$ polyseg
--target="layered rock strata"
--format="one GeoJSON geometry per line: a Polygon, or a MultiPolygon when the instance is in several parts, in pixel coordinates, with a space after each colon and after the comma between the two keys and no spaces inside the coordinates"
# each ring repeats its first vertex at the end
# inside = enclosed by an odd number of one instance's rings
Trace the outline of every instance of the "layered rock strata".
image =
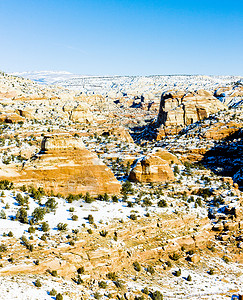
{"type": "Polygon", "coordinates": [[[152,182],[165,182],[174,179],[174,175],[172,170],[167,160],[162,159],[159,155],[161,153],[155,153],[146,157],[141,160],[138,160],[135,166],[131,171],[129,175],[129,180],[137,182],[143,182],[147,183],[152,182]]]}
{"type": "Polygon", "coordinates": [[[93,153],[87,150],[81,140],[65,135],[45,136],[41,144],[41,150],[38,154],[34,156],[28,161],[22,165],[21,169],[16,167],[11,172],[5,168],[5,173],[1,172],[2,179],[9,179],[18,185],[33,185],[37,187],[41,186],[47,191],[53,191],[55,194],[60,193],[64,195],[84,193],[88,192],[94,195],[107,193],[110,194],[118,194],[121,188],[120,184],[114,176],[111,170],[93,153]]]}
{"type": "Polygon", "coordinates": [[[163,93],[161,97],[160,108],[157,121],[157,125],[160,126],[159,134],[158,135],[158,139],[164,136],[172,134],[176,134],[184,127],[195,122],[200,121],[207,117],[211,114],[226,108],[226,106],[209,92],[204,90],[199,90],[194,92],[172,91],[168,91],[163,93]]]}

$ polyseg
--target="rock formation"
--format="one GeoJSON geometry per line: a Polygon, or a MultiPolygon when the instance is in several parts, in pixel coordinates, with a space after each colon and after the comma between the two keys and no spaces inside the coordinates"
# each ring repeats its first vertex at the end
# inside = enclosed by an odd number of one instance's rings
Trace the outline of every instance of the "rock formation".
{"type": "Polygon", "coordinates": [[[174,179],[174,175],[167,161],[161,158],[156,153],[150,155],[146,157],[141,160],[138,160],[135,166],[131,171],[129,175],[129,180],[133,181],[146,182],[165,182],[174,179]]]}
{"type": "Polygon", "coordinates": [[[209,115],[225,108],[226,106],[223,104],[209,92],[204,90],[199,90],[194,92],[172,91],[168,91],[163,93],[161,97],[160,108],[158,116],[157,123],[160,127],[159,137],[165,136],[165,135],[178,133],[182,128],[188,125],[201,120],[209,116],[209,115]]]}
{"type": "Polygon", "coordinates": [[[87,150],[81,140],[69,136],[61,135],[57,136],[45,136],[41,144],[41,151],[24,164],[20,170],[15,170],[15,173],[11,172],[7,172],[7,168],[5,168],[5,177],[2,173],[2,178],[6,177],[8,179],[19,185],[30,185],[32,184],[37,187],[41,186],[47,191],[51,191],[65,195],[72,194],[84,193],[88,192],[94,195],[107,193],[110,194],[118,194],[120,190],[120,183],[117,181],[112,172],[96,155],[87,150]],[[13,173],[15,176],[11,177],[13,173]]]}

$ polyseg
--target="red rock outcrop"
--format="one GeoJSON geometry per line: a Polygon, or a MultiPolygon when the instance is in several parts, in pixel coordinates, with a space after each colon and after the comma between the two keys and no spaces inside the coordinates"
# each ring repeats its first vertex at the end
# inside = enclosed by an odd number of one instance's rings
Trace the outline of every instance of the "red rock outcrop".
{"type": "Polygon", "coordinates": [[[41,144],[41,151],[24,164],[20,170],[15,168],[11,173],[5,168],[6,174],[1,172],[2,177],[11,180],[18,185],[30,185],[32,184],[37,187],[41,186],[47,191],[51,191],[65,195],[72,194],[84,193],[88,192],[94,195],[106,193],[111,194],[118,194],[120,191],[121,185],[114,176],[111,170],[93,153],[87,150],[81,140],[73,138],[69,136],[59,135],[61,136],[45,136],[41,144]]]}
{"type": "Polygon", "coordinates": [[[174,179],[174,175],[167,161],[161,158],[156,153],[142,159],[142,160],[138,161],[136,165],[131,171],[129,175],[129,180],[133,181],[146,182],[165,182],[174,179]]]}
{"type": "Polygon", "coordinates": [[[209,92],[203,90],[199,90],[194,92],[172,91],[164,92],[161,97],[160,108],[158,116],[157,122],[160,127],[160,131],[158,135],[160,138],[167,135],[174,134],[178,133],[182,128],[188,125],[201,120],[209,116],[209,115],[225,108],[226,106],[209,92]]]}

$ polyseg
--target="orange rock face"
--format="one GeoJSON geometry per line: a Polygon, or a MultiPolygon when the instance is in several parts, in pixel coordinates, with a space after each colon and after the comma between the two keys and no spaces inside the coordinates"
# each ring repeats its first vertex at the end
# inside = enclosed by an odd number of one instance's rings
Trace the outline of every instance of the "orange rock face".
{"type": "Polygon", "coordinates": [[[65,195],[72,194],[84,193],[88,192],[94,195],[107,193],[110,194],[118,194],[120,191],[121,185],[114,176],[111,170],[94,154],[87,150],[81,141],[67,136],[45,136],[41,145],[41,150],[38,155],[33,157],[23,166],[22,170],[18,172],[18,176],[8,177],[8,179],[19,185],[30,185],[32,184],[37,187],[41,186],[47,191],[51,191],[65,195]]]}
{"type": "Polygon", "coordinates": [[[188,93],[180,91],[170,91],[163,93],[161,97],[160,108],[157,121],[158,125],[160,125],[160,129],[157,140],[167,135],[176,134],[185,126],[201,120],[207,117],[211,114],[225,108],[226,106],[210,93],[206,91],[202,90],[197,91],[188,93]]]}
{"type": "Polygon", "coordinates": [[[129,175],[129,180],[133,181],[146,182],[165,182],[174,179],[174,175],[167,161],[161,158],[160,158],[156,153],[150,156],[149,156],[138,162],[136,166],[132,169],[129,175]]]}

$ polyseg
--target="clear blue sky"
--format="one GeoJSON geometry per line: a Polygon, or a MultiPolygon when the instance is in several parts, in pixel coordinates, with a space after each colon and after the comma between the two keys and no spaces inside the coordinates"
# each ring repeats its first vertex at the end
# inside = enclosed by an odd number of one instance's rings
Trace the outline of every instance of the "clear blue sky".
{"type": "Polygon", "coordinates": [[[150,0],[30,0],[0,0],[0,69],[7,72],[17,71],[64,70],[79,74],[100,75],[137,75],[168,74],[190,74],[243,75],[243,0],[228,1],[208,0],[160,0],[156,1],[150,0]]]}

